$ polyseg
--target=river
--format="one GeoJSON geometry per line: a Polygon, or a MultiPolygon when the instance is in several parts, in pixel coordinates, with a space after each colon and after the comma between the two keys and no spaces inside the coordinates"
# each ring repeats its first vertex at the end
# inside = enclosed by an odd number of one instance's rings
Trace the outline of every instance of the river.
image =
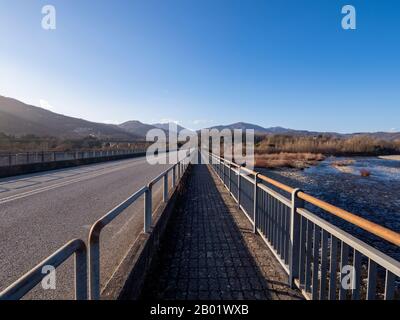
{"type": "MultiPolygon", "coordinates": [[[[294,187],[300,188],[316,197],[400,233],[400,161],[383,159],[375,157],[354,157],[350,158],[336,157],[330,157],[316,165],[305,170],[285,169],[273,170],[257,169],[268,176],[294,187]],[[347,166],[339,167],[333,166],[338,162],[347,162],[347,166]],[[366,171],[371,175],[367,177],[361,177],[361,171],[366,171]]],[[[400,249],[346,222],[340,220],[327,213],[311,208],[315,212],[329,221],[393,257],[400,261],[400,249]]]]}

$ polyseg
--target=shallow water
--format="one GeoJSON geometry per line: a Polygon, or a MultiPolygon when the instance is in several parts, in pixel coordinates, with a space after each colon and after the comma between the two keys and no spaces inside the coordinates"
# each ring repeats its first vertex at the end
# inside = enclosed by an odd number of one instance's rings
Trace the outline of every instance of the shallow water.
{"type": "Polygon", "coordinates": [[[368,170],[371,174],[368,180],[373,180],[380,181],[384,180],[389,181],[400,181],[400,161],[380,159],[381,158],[364,158],[366,157],[342,158],[331,157],[326,160],[322,162],[317,166],[309,168],[304,170],[305,174],[312,174],[316,173],[321,174],[325,172],[327,174],[335,174],[339,173],[337,169],[332,166],[332,163],[336,161],[349,160],[354,160],[355,162],[347,167],[352,171],[351,174],[358,176],[360,176],[360,170],[368,170]]]}
{"type": "MultiPolygon", "coordinates": [[[[395,231],[400,232],[400,161],[382,159],[369,157],[339,158],[332,157],[327,159],[316,166],[301,171],[292,169],[272,170],[260,170],[265,174],[291,186],[299,188],[314,196],[395,231]],[[333,167],[333,161],[354,160],[345,170],[350,172],[343,172],[333,167]],[[360,170],[365,169],[372,174],[368,177],[361,177],[360,170]]],[[[400,249],[354,226],[320,210],[312,208],[314,212],[322,216],[330,222],[340,226],[348,232],[358,237],[388,254],[400,261],[400,249]]]]}

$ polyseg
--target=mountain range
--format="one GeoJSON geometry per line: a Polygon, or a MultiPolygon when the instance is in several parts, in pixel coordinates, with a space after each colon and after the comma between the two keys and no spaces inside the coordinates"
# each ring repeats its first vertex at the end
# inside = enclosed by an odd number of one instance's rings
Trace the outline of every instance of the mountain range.
{"type": "Polygon", "coordinates": [[[279,134],[286,135],[311,136],[325,135],[329,136],[340,137],[347,138],[345,137],[360,136],[367,136],[372,138],[385,140],[392,141],[400,139],[400,132],[364,132],[346,133],[346,134],[334,132],[324,132],[301,130],[297,130],[276,126],[278,127],[270,127],[266,128],[256,125],[248,123],[242,122],[237,122],[237,123],[226,125],[220,125],[211,127],[208,129],[214,129],[221,130],[226,129],[233,130],[237,129],[246,130],[246,129],[255,131],[255,134],[262,135],[275,135],[279,134]]]}
{"type": "MultiPolygon", "coordinates": [[[[167,134],[169,127],[169,123],[164,123],[146,124],[136,120],[128,121],[118,125],[98,123],[58,114],[48,110],[27,104],[11,98],[0,96],[0,133],[16,136],[32,135],[46,137],[54,137],[68,139],[77,139],[90,136],[109,141],[135,141],[144,140],[147,132],[152,129],[158,128],[164,130],[167,134]]],[[[395,140],[400,139],[400,132],[383,132],[342,134],[333,132],[320,132],[301,130],[296,130],[280,127],[273,127],[265,128],[258,125],[242,122],[231,124],[214,126],[208,129],[217,129],[219,130],[228,129],[232,130],[237,129],[253,129],[257,135],[266,135],[281,134],[314,136],[322,134],[341,137],[345,137],[363,134],[375,138],[386,140],[395,140]]],[[[185,128],[177,124],[177,131],[179,132],[185,129],[185,128]]]]}

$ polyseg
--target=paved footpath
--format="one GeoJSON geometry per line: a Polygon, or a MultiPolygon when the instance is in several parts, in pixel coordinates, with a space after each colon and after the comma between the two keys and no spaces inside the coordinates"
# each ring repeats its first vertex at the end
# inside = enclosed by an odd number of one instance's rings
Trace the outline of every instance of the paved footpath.
{"type": "Polygon", "coordinates": [[[142,297],[144,299],[177,300],[234,300],[238,299],[267,300],[302,299],[301,294],[296,290],[291,290],[287,284],[287,277],[283,270],[263,241],[261,237],[252,233],[252,226],[245,216],[239,209],[214,173],[206,165],[195,165],[192,169],[192,173],[189,179],[186,195],[176,212],[172,215],[164,242],[157,262],[147,279],[142,297]]]}

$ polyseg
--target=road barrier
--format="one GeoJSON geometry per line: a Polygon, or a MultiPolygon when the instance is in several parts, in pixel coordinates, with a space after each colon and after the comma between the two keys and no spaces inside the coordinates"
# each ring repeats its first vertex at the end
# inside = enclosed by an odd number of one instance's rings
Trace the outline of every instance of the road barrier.
{"type": "Polygon", "coordinates": [[[32,152],[14,153],[0,154],[0,167],[8,167],[12,166],[34,164],[55,162],[88,159],[108,157],[133,155],[147,152],[143,149],[130,149],[128,150],[114,150],[82,151],[60,152],[32,152]]]}
{"type": "Polygon", "coordinates": [[[29,292],[47,276],[47,273],[43,273],[43,267],[48,266],[56,268],[73,255],[75,255],[75,269],[74,273],[75,281],[75,298],[78,300],[87,300],[87,252],[85,242],[79,239],[74,239],[67,243],[53,254],[48,257],[3,291],[0,294],[0,300],[18,300],[25,296],[29,292]]]}
{"type": "Polygon", "coordinates": [[[89,238],[89,260],[90,298],[97,301],[100,297],[100,233],[103,228],[110,223],[128,207],[131,205],[144,195],[144,232],[148,234],[151,230],[153,207],[153,185],[162,179],[163,179],[163,201],[165,204],[168,200],[169,187],[168,186],[168,176],[171,171],[172,175],[172,180],[171,189],[175,188],[176,181],[180,181],[190,162],[190,153],[187,157],[163,172],[146,186],[142,188],[126,200],[97,221],[95,222],[90,231],[89,238]]]}
{"type": "Polygon", "coordinates": [[[47,274],[42,274],[42,266],[49,265],[56,268],[63,262],[75,253],[75,298],[78,300],[85,300],[88,298],[87,261],[89,261],[89,287],[90,299],[95,300],[100,299],[100,237],[102,229],[110,223],[126,209],[144,195],[144,232],[147,233],[151,232],[152,217],[153,211],[153,185],[163,178],[163,202],[167,203],[169,191],[174,189],[182,178],[190,163],[192,158],[195,154],[193,150],[187,150],[182,160],[177,163],[166,170],[148,184],[140,189],[123,202],[94,223],[91,227],[88,240],[89,250],[87,258],[85,241],[78,239],[72,240],[12,284],[2,292],[0,294],[0,300],[16,300],[20,299],[36,286],[47,274]],[[171,187],[168,183],[168,175],[172,172],[171,187]]]}
{"type": "Polygon", "coordinates": [[[400,262],[394,259],[328,222],[305,208],[308,203],[357,226],[395,245],[400,247],[400,234],[369,221],[311,196],[298,189],[293,188],[213,154],[206,154],[212,167],[241,209],[253,225],[253,231],[259,233],[288,275],[290,285],[298,287],[308,299],[332,300],[359,299],[381,299],[390,300],[398,297],[399,293],[400,262]],[[290,199],[268,186],[275,187],[292,195],[290,199]]]}

